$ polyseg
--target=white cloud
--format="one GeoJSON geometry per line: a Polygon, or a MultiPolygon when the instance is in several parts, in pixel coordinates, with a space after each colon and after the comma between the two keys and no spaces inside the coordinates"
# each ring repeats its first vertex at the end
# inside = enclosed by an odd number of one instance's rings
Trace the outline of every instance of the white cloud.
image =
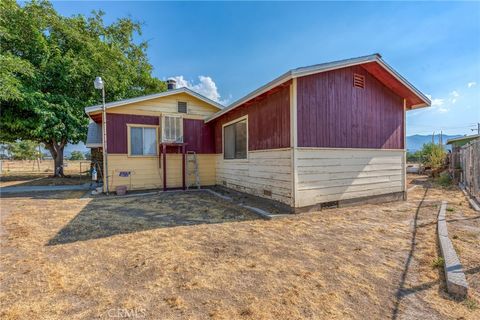
{"type": "Polygon", "coordinates": [[[426,96],[430,99],[432,106],[440,106],[444,104],[444,99],[436,98],[432,98],[432,96],[427,94],[426,96]]]}
{"type": "Polygon", "coordinates": [[[184,76],[176,76],[171,78],[176,80],[177,88],[186,87],[206,97],[223,105],[226,105],[230,99],[221,99],[221,96],[219,92],[216,84],[212,78],[208,76],[198,76],[199,82],[197,83],[193,82],[185,79],[184,76]]]}
{"type": "Polygon", "coordinates": [[[458,92],[454,90],[454,92],[453,90],[450,94],[450,102],[453,104],[457,103],[456,102],[458,97],[460,96],[458,92]]]}
{"type": "Polygon", "coordinates": [[[471,88],[477,85],[477,83],[475,82],[470,82],[467,84],[468,88],[471,88]]]}

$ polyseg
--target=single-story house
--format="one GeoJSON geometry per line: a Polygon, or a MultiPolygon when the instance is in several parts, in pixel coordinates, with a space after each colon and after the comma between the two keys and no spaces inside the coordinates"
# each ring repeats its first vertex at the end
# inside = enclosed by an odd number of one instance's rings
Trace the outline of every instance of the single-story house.
{"type": "MultiPolygon", "coordinates": [[[[108,172],[110,189],[118,185],[126,185],[132,189],[165,188],[184,188],[197,182],[202,186],[219,185],[281,202],[296,209],[382,198],[404,198],[406,194],[405,116],[407,111],[430,106],[430,100],[381,59],[379,54],[292,69],[225,108],[217,103],[186,88],[175,89],[171,82],[167,92],[107,103],[107,142],[108,172]]],[[[99,154],[101,143],[102,105],[85,108],[92,121],[91,128],[94,141],[87,141],[99,154]]]]}
{"type": "Polygon", "coordinates": [[[461,155],[462,153],[462,148],[466,146],[470,143],[476,140],[480,139],[480,134],[476,134],[474,135],[467,135],[447,140],[446,145],[451,145],[451,152],[449,153],[448,166],[449,172],[451,176],[455,182],[461,182],[465,183],[465,178],[470,175],[464,171],[469,170],[461,164],[468,159],[462,159],[461,155]]]}
{"type": "Polygon", "coordinates": [[[451,145],[452,147],[452,152],[454,148],[459,148],[476,139],[480,137],[480,134],[477,134],[473,135],[467,135],[455,138],[449,139],[447,140],[446,145],[451,145]]]}

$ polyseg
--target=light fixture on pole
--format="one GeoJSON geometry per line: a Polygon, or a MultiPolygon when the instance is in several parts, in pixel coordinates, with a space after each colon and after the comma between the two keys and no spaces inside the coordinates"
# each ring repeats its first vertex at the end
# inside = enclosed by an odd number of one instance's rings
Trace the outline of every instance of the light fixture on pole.
{"type": "Polygon", "coordinates": [[[104,83],[101,77],[96,77],[94,83],[94,87],[98,90],[102,90],[102,103],[103,101],[102,108],[102,133],[103,139],[102,137],[103,157],[103,173],[105,189],[104,189],[107,194],[109,194],[108,179],[108,175],[107,152],[107,128],[106,113],[105,98],[105,94],[104,83]]]}

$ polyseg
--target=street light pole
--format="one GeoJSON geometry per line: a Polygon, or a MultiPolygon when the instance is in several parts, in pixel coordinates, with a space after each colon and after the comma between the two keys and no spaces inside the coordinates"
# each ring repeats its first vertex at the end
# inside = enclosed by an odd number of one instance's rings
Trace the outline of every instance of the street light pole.
{"type": "Polygon", "coordinates": [[[105,92],[104,83],[101,77],[96,77],[95,82],[94,80],[94,85],[96,89],[102,89],[102,130],[103,138],[102,136],[103,159],[103,170],[104,184],[105,188],[104,189],[107,195],[109,194],[108,168],[107,145],[107,124],[106,113],[105,96],[105,92]]]}

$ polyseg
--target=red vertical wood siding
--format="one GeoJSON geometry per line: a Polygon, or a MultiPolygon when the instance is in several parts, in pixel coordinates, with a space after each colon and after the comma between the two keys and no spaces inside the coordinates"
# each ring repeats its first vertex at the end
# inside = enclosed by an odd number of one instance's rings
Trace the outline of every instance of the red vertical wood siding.
{"type": "Polygon", "coordinates": [[[153,116],[132,115],[126,114],[107,114],[107,149],[108,153],[117,154],[127,154],[128,152],[127,124],[136,124],[155,125],[159,125],[159,117],[153,116]]]}
{"type": "Polygon", "coordinates": [[[363,148],[404,149],[404,137],[403,98],[397,95],[385,86],[360,66],[355,66],[297,78],[297,115],[298,147],[363,148]],[[365,89],[353,87],[353,77],[354,73],[365,75],[365,89]]]}
{"type": "MultiPolygon", "coordinates": [[[[107,114],[107,142],[108,152],[114,154],[128,154],[127,124],[159,125],[159,117],[155,116],[147,116],[123,114],[107,114]]],[[[203,120],[183,119],[184,129],[184,142],[187,143],[187,150],[199,153],[215,153],[214,136],[213,127],[205,124],[203,120]]],[[[179,148],[173,147],[167,147],[167,153],[180,153],[179,148]]]]}
{"type": "Polygon", "coordinates": [[[270,92],[225,114],[212,122],[215,132],[215,149],[216,153],[222,153],[222,125],[243,116],[248,115],[248,150],[260,150],[290,147],[290,86],[286,85],[281,87],[277,87],[274,92],[270,92]]]}
{"type": "Polygon", "coordinates": [[[205,124],[204,120],[185,119],[183,120],[184,126],[184,142],[188,144],[186,147],[188,151],[194,151],[197,153],[215,153],[214,137],[214,133],[213,126],[205,124]]]}

